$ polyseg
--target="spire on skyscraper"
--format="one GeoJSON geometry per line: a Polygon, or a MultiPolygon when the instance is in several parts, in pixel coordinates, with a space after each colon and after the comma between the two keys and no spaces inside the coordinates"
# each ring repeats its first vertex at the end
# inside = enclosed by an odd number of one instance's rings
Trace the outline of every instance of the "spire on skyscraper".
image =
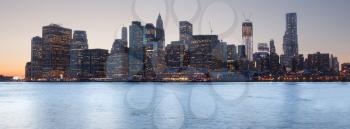
{"type": "Polygon", "coordinates": [[[157,19],[156,28],[159,29],[163,29],[163,22],[160,12],[157,19]]]}

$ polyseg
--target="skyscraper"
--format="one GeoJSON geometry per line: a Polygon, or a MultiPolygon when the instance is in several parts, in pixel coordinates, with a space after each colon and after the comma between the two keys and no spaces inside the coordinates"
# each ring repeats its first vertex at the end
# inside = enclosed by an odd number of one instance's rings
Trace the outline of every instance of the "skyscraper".
{"type": "Polygon", "coordinates": [[[186,21],[180,21],[179,24],[179,40],[181,41],[185,41],[186,43],[190,43],[192,39],[193,35],[193,26],[190,22],[186,21]]]}
{"type": "Polygon", "coordinates": [[[127,80],[128,76],[128,54],[127,41],[126,41],[122,39],[116,39],[113,44],[110,55],[108,56],[107,63],[107,74],[108,78],[119,81],[123,81],[127,80]]]}
{"type": "Polygon", "coordinates": [[[133,20],[132,25],[129,26],[129,51],[128,55],[129,63],[129,77],[132,79],[138,80],[142,79],[143,72],[144,66],[144,28],[139,21],[134,21],[133,20]]]}
{"type": "Polygon", "coordinates": [[[160,13],[157,19],[156,26],[156,37],[160,43],[159,48],[164,49],[165,45],[165,33],[163,25],[163,21],[161,16],[160,13]]]}
{"type": "Polygon", "coordinates": [[[69,51],[70,56],[70,60],[68,72],[68,77],[69,79],[78,80],[80,77],[82,73],[81,68],[83,58],[82,51],[88,49],[88,42],[87,35],[85,31],[74,31],[73,38],[73,39],[70,46],[70,53],[69,51]]]}
{"type": "Polygon", "coordinates": [[[280,62],[279,56],[276,52],[275,43],[273,39],[271,39],[270,42],[270,62],[269,60],[270,66],[269,65],[270,69],[270,72],[274,75],[279,74],[277,73],[281,70],[280,68],[280,64],[279,60],[280,62]]]}
{"type": "Polygon", "coordinates": [[[83,55],[82,65],[81,70],[82,68],[82,79],[86,79],[89,80],[93,79],[94,80],[104,78],[106,78],[106,63],[108,55],[108,50],[100,49],[85,49],[87,50],[83,50],[82,56],[83,55]]]}
{"type": "Polygon", "coordinates": [[[272,39],[271,39],[269,44],[270,46],[270,53],[276,53],[275,41],[272,39]]]}
{"type": "Polygon", "coordinates": [[[283,50],[284,54],[282,59],[282,63],[285,67],[289,67],[289,68],[293,67],[292,65],[292,61],[294,57],[298,56],[298,43],[297,24],[297,14],[295,13],[289,13],[287,14],[286,15],[286,29],[285,34],[283,38],[283,50]]]}
{"type": "Polygon", "coordinates": [[[70,46],[72,38],[72,30],[70,29],[64,28],[59,25],[55,24],[50,24],[52,25],[44,26],[43,28],[42,37],[44,42],[43,43],[43,71],[44,77],[50,80],[64,79],[63,78],[63,77],[69,65],[69,54],[70,46]]]}
{"type": "Polygon", "coordinates": [[[253,23],[251,21],[247,20],[243,22],[242,27],[242,40],[246,50],[245,49],[246,55],[248,60],[251,61],[253,60],[253,23]]]}
{"type": "Polygon", "coordinates": [[[31,45],[31,71],[30,75],[31,80],[37,80],[42,78],[43,59],[43,40],[42,38],[37,36],[37,37],[32,38],[31,45]]]}
{"type": "Polygon", "coordinates": [[[217,59],[214,55],[213,51],[214,47],[219,45],[220,42],[217,35],[194,35],[193,38],[192,43],[191,43],[189,48],[190,60],[190,66],[195,68],[199,68],[210,71],[213,70],[215,70],[218,66],[218,61],[215,60],[217,59]]]}

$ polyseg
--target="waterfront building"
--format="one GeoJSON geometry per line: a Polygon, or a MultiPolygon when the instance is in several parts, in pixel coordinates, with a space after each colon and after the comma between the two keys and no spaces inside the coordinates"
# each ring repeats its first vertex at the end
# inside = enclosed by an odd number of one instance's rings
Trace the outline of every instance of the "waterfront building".
{"type": "Polygon", "coordinates": [[[106,67],[107,77],[113,80],[120,81],[126,81],[128,78],[128,52],[127,41],[126,41],[122,39],[116,39],[113,44],[111,51],[108,57],[106,67]]]}
{"type": "Polygon", "coordinates": [[[42,38],[37,36],[37,37],[32,38],[31,45],[31,73],[28,73],[30,80],[38,80],[42,78],[43,60],[43,40],[42,38]]]}
{"type": "Polygon", "coordinates": [[[67,80],[79,80],[82,73],[81,67],[83,58],[82,51],[88,49],[88,41],[86,31],[74,31],[73,38],[70,47],[69,55],[70,57],[69,67],[68,71],[67,80]]]}
{"type": "Polygon", "coordinates": [[[109,55],[108,50],[102,49],[85,49],[87,50],[83,50],[82,54],[83,56],[82,65],[81,70],[82,68],[82,79],[85,80],[97,80],[101,79],[106,78],[106,63],[108,55],[109,55]]]}
{"type": "Polygon", "coordinates": [[[25,66],[25,80],[28,81],[32,81],[33,79],[32,78],[32,74],[31,76],[32,72],[31,69],[32,71],[32,66],[31,62],[27,62],[25,66]]]}
{"type": "Polygon", "coordinates": [[[321,75],[329,74],[330,70],[331,70],[330,63],[330,54],[326,53],[322,53],[318,52],[313,54],[308,54],[308,58],[306,60],[306,67],[307,71],[311,72],[312,74],[321,75]]]}
{"type": "Polygon", "coordinates": [[[139,21],[134,21],[133,20],[132,25],[129,26],[129,45],[128,62],[128,68],[129,78],[132,80],[138,80],[142,79],[142,75],[144,74],[144,34],[144,28],[139,21]]]}
{"type": "Polygon", "coordinates": [[[190,63],[190,67],[198,68],[207,70],[209,71],[217,69],[219,63],[214,55],[213,50],[214,47],[220,44],[220,42],[217,35],[194,35],[193,38],[192,42],[189,47],[190,63]]]}
{"type": "Polygon", "coordinates": [[[61,26],[56,24],[51,24],[47,26],[44,26],[42,31],[43,45],[43,70],[42,68],[43,73],[43,77],[47,79],[48,80],[58,80],[62,79],[65,74],[65,73],[69,66],[69,58],[70,58],[69,54],[70,46],[72,38],[72,30],[61,26]]]}
{"type": "Polygon", "coordinates": [[[340,72],[341,76],[343,76],[348,77],[349,79],[350,75],[350,63],[343,63],[341,66],[341,74],[340,72]]]}

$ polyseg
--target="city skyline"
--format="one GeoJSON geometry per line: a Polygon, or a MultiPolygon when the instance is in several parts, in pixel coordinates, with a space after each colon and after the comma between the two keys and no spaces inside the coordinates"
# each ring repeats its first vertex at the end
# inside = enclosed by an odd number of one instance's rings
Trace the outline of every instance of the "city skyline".
{"type": "Polygon", "coordinates": [[[293,12],[285,15],[286,24],[283,45],[283,54],[279,55],[276,52],[275,40],[271,39],[269,43],[265,43],[261,42],[257,44],[257,51],[253,52],[253,23],[247,20],[242,23],[242,45],[228,44],[211,31],[211,34],[193,34],[193,24],[188,21],[179,21],[179,35],[178,40],[170,42],[172,43],[165,46],[165,33],[163,21],[161,14],[157,15],[156,26],[152,23],[148,23],[144,24],[140,21],[132,21],[128,30],[125,26],[119,31],[123,34],[114,41],[111,49],[111,53],[106,49],[89,49],[87,31],[69,29],[57,24],[51,24],[42,27],[42,37],[36,36],[31,39],[31,60],[25,64],[25,81],[162,81],[166,82],[171,81],[192,81],[196,82],[219,81],[344,81],[349,80],[348,64],[340,64],[337,56],[330,53],[317,52],[315,53],[299,54],[298,31],[298,14],[293,12]]]}
{"type": "MultiPolygon", "coordinates": [[[[335,24],[328,23],[326,26],[322,26],[324,21],[315,20],[315,25],[311,28],[315,30],[310,31],[310,26],[308,26],[310,21],[321,17],[316,16],[312,19],[309,18],[310,10],[303,10],[301,11],[296,11],[300,17],[298,23],[301,26],[298,28],[299,34],[299,47],[302,54],[314,53],[318,51],[325,53],[331,53],[338,57],[341,63],[348,62],[346,49],[347,47],[345,43],[349,41],[344,31],[348,26],[344,25],[340,28],[336,28],[340,31],[332,32],[334,25],[343,25],[338,23],[346,23],[347,18],[342,18],[339,22],[335,17],[335,24]],[[326,32],[319,34],[314,34],[322,36],[315,36],[311,34],[313,38],[307,37],[312,32],[319,29],[320,25],[330,32],[326,32]],[[324,36],[329,34],[331,37],[324,36]],[[340,42],[338,43],[329,43],[330,42],[340,42]],[[319,41],[321,45],[317,45],[319,41]],[[328,44],[324,43],[328,41],[328,44]],[[332,38],[332,33],[334,33],[332,38]],[[323,39],[328,38],[330,39],[323,39]]],[[[13,31],[5,27],[4,31],[0,31],[4,37],[1,37],[2,47],[1,59],[7,61],[1,61],[0,74],[23,76],[24,74],[24,64],[29,58],[30,53],[29,49],[31,36],[40,35],[40,30],[38,25],[44,22],[48,22],[39,26],[47,25],[53,21],[59,20],[60,15],[65,14],[73,20],[73,16],[67,12],[57,13],[52,12],[48,19],[44,14],[43,18],[46,20],[33,20],[30,26],[34,29],[13,31]],[[5,46],[3,42],[14,42],[5,46]],[[17,38],[16,33],[20,33],[17,38]],[[3,33],[8,32],[7,35],[3,33]]],[[[119,32],[119,26],[128,26],[130,22],[135,19],[129,19],[133,16],[117,15],[117,14],[122,12],[114,11],[109,13],[114,14],[124,23],[118,22],[118,25],[113,25],[109,24],[104,27],[89,27],[91,23],[84,25],[82,23],[78,25],[71,22],[63,22],[63,27],[78,29],[87,31],[89,42],[90,48],[101,48],[110,50],[111,47],[116,37],[120,37],[119,34],[114,34],[119,32]],[[111,31],[103,31],[103,29],[110,30],[109,28],[117,28],[112,30],[118,30],[111,33],[111,31]],[[110,33],[103,36],[95,33],[110,33]],[[90,31],[92,30],[99,30],[104,32],[90,31]],[[96,29],[89,29],[94,28],[96,29]],[[117,35],[119,36],[112,36],[117,35]]],[[[290,11],[284,12],[282,11],[277,13],[279,14],[270,19],[283,22],[278,24],[266,25],[267,28],[261,29],[265,22],[261,22],[261,18],[267,20],[263,17],[268,15],[260,15],[252,10],[251,20],[254,25],[254,49],[256,50],[256,45],[261,42],[267,42],[271,39],[275,39],[275,43],[278,54],[282,54],[282,41],[285,29],[284,30],[285,24],[284,17],[285,13],[294,11],[290,11]],[[281,30],[277,32],[268,32],[269,30],[273,31],[276,30],[281,30]],[[283,30],[273,28],[277,26],[283,30]]],[[[194,34],[206,34],[210,33],[210,28],[213,27],[213,33],[219,33],[219,38],[220,36],[219,28],[228,24],[219,25],[217,21],[213,20],[207,20],[211,21],[211,25],[204,23],[201,24],[194,22],[194,34]],[[199,33],[198,28],[202,28],[202,33],[199,33]]],[[[222,39],[230,44],[241,45],[241,37],[239,24],[245,20],[241,14],[239,17],[238,24],[233,33],[229,36],[222,39]]],[[[168,23],[165,28],[166,36],[166,44],[170,44],[171,41],[177,41],[178,37],[178,29],[172,29],[177,24],[171,25],[168,23]]],[[[2,25],[6,25],[13,20],[16,24],[18,21],[12,19],[18,19],[15,15],[9,16],[14,11],[10,8],[6,7],[1,9],[7,9],[13,11],[2,11],[1,16],[8,17],[2,25]]],[[[145,20],[144,21],[153,23],[156,17],[152,17],[159,14],[157,13],[150,15],[152,21],[146,18],[140,18],[145,20]]],[[[20,7],[31,3],[22,2],[15,6],[20,7]]],[[[339,3],[348,3],[347,1],[343,1],[335,1],[335,3],[342,7],[339,3]]],[[[328,1],[316,1],[322,3],[321,6],[325,6],[328,1]]],[[[127,9],[123,9],[123,13],[131,12],[133,10],[127,9]]],[[[5,1],[3,5],[9,4],[11,8],[12,3],[9,1],[5,1]]],[[[130,5],[130,3],[123,1],[119,1],[121,4],[130,5]]],[[[298,2],[295,3],[291,2],[293,6],[298,7],[298,2]]],[[[241,11],[237,6],[236,10],[244,12],[251,12],[249,11],[241,11]]],[[[65,1],[59,4],[65,4],[68,2],[65,1]]],[[[63,18],[62,21],[65,21],[68,18],[63,18]]],[[[20,28],[24,24],[18,24],[20,28]]],[[[254,2],[247,2],[254,5],[254,2]]],[[[217,4],[212,4],[219,6],[220,2],[217,4]]],[[[334,13],[331,9],[330,14],[334,13]]],[[[86,6],[92,3],[88,2],[86,6]]],[[[41,10],[33,10],[37,12],[41,10]]],[[[51,12],[47,12],[48,16],[51,12]]],[[[84,14],[84,11],[79,13],[84,14]]],[[[237,3],[241,3],[239,0],[237,3]]],[[[21,13],[20,9],[18,13],[21,13]]],[[[344,17],[348,16],[344,14],[344,17]]],[[[202,21],[206,23],[206,20],[202,21]]],[[[222,5],[226,5],[221,3],[222,5]]],[[[162,13],[161,8],[160,11],[162,13]]],[[[312,11],[318,10],[316,9],[312,11]]],[[[274,15],[272,14],[268,16],[274,15]]]]}

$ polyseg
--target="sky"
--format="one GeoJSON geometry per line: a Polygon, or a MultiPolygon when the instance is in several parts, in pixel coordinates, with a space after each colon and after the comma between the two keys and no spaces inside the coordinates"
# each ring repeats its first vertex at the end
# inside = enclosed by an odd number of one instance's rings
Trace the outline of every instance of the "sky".
{"type": "Polygon", "coordinates": [[[90,48],[101,48],[110,50],[115,39],[120,37],[120,31],[121,27],[130,25],[132,20],[139,20],[145,23],[155,23],[159,12],[162,16],[164,21],[166,36],[166,44],[178,40],[178,21],[187,20],[193,23],[194,29],[194,34],[212,34],[218,34],[221,39],[229,44],[241,44],[241,23],[248,19],[252,21],[254,25],[254,44],[262,42],[267,42],[271,39],[274,39],[278,54],[282,53],[282,42],[285,29],[285,14],[291,12],[296,12],[298,16],[299,52],[305,54],[314,53],[319,51],[323,53],[330,53],[338,57],[341,63],[350,61],[349,53],[350,41],[350,12],[350,0],[1,0],[0,9],[0,75],[23,76],[24,74],[25,63],[30,60],[31,38],[35,36],[41,36],[41,27],[53,23],[59,24],[64,27],[76,30],[83,30],[87,31],[90,48]]]}

